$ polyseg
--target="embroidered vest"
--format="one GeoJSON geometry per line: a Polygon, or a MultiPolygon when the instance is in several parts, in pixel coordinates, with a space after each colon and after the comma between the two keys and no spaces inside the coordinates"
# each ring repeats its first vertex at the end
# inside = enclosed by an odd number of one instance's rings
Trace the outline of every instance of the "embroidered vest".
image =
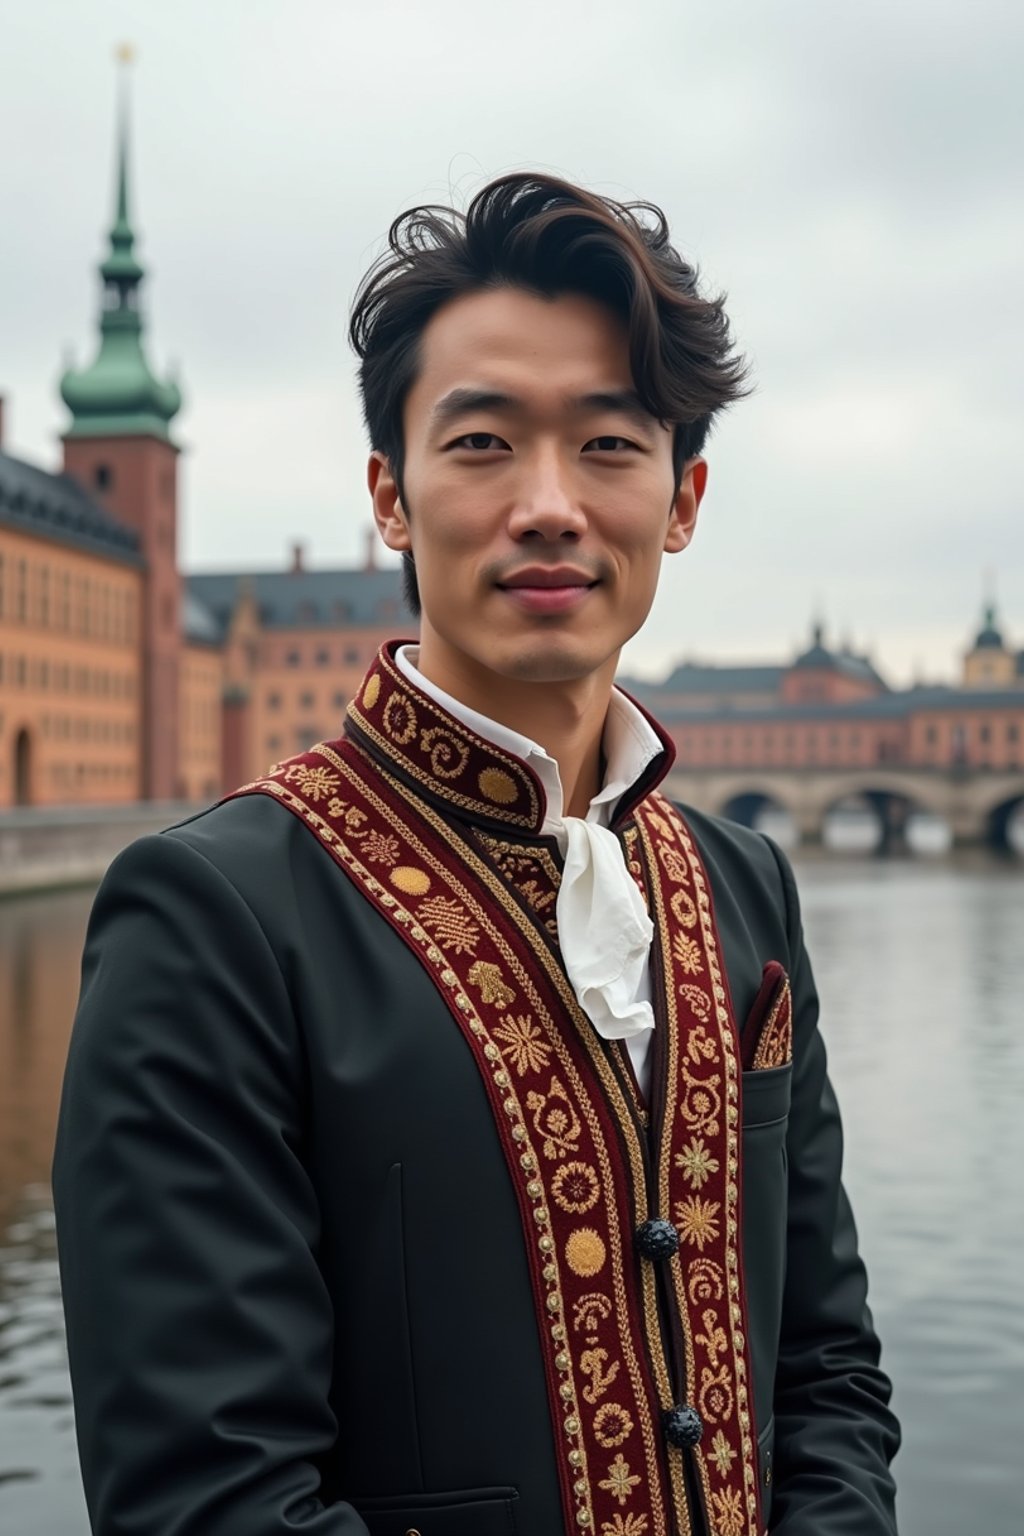
{"type": "Polygon", "coordinates": [[[601,1041],[576,1001],[560,961],[555,910],[560,871],[556,844],[542,835],[544,791],[526,764],[474,735],[408,682],[385,646],[349,709],[344,737],[279,764],[236,794],[266,793],[290,809],[417,957],[468,1042],[484,1083],[518,1203],[533,1285],[539,1342],[545,1368],[566,1530],[627,1536],[763,1536],[741,1259],[739,1047],[705,870],[683,818],[651,785],[671,764],[671,746],[617,809],[613,826],[654,922],[655,1058],[650,1112],[641,1103],[625,1047],[601,1041]]]}

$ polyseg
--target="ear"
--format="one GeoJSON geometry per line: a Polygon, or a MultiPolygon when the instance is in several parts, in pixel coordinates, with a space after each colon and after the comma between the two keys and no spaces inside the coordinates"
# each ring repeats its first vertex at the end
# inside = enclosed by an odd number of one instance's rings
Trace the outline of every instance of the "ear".
{"type": "Polygon", "coordinates": [[[707,484],[707,462],[698,456],[686,461],[678,493],[673,501],[664,549],[668,553],[679,552],[687,547],[694,534],[699,508],[707,484]]]}
{"type": "Polygon", "coordinates": [[[399,489],[386,456],[375,449],[370,456],[367,468],[367,482],[371,497],[375,523],[385,546],[392,550],[403,551],[411,549],[411,540],[407,518],[401,502],[399,489]]]}

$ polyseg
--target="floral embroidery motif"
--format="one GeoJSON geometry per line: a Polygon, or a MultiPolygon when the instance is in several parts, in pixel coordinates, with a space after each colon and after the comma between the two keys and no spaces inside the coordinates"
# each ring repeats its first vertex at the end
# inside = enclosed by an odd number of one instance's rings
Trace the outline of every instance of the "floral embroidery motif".
{"type": "Polygon", "coordinates": [[[478,927],[470,918],[463,905],[457,900],[438,895],[422,903],[418,909],[418,915],[422,924],[433,933],[439,945],[445,950],[452,950],[457,954],[474,954],[480,936],[478,927]]]}
{"type": "Polygon", "coordinates": [[[720,1475],[724,1480],[729,1474],[732,1462],[736,1459],[737,1453],[730,1445],[720,1428],[715,1434],[708,1459],[714,1463],[720,1475]]]}
{"type": "Polygon", "coordinates": [[[482,1002],[503,1009],[515,999],[516,993],[504,980],[500,967],[492,963],[477,960],[468,972],[468,981],[479,988],[482,1002]]]}
{"type": "Polygon", "coordinates": [[[382,714],[382,726],[388,736],[399,746],[407,746],[417,734],[417,717],[414,707],[406,694],[396,690],[388,699],[382,714]]]}
{"type": "Polygon", "coordinates": [[[696,907],[692,897],[686,890],[681,889],[674,892],[670,901],[670,909],[675,920],[685,929],[692,929],[697,926],[698,918],[696,907]]]}
{"type": "Polygon", "coordinates": [[[611,1520],[603,1522],[601,1528],[601,1536],[647,1536],[648,1530],[648,1524],[646,1515],[640,1514],[614,1514],[611,1520]]]}
{"type": "Polygon", "coordinates": [[[612,1311],[612,1303],[604,1293],[593,1292],[580,1297],[573,1307],[573,1326],[575,1331],[583,1334],[588,1344],[596,1343],[600,1326],[608,1319],[612,1311]]]}
{"type": "Polygon", "coordinates": [[[599,1487],[610,1492],[620,1505],[625,1503],[631,1495],[632,1489],[640,1484],[642,1480],[640,1476],[631,1473],[630,1467],[619,1451],[608,1468],[607,1478],[599,1483],[599,1487]]]}
{"type": "Polygon", "coordinates": [[[543,1071],[549,1066],[551,1047],[543,1037],[543,1033],[527,1013],[519,1017],[509,1017],[493,1029],[494,1038],[508,1042],[501,1047],[502,1054],[510,1060],[518,1076],[543,1071]]]}
{"type": "Polygon", "coordinates": [[[766,1070],[787,1064],[792,1058],[792,1002],[789,980],[784,979],[778,995],[762,1028],[752,1065],[752,1070],[766,1070]]]}
{"type": "Polygon", "coordinates": [[[512,777],[502,769],[490,767],[481,771],[478,778],[479,789],[485,799],[500,805],[513,804],[518,797],[518,788],[512,777]]]}
{"type": "Polygon", "coordinates": [[[701,1189],[711,1175],[719,1171],[719,1161],[712,1156],[702,1137],[693,1137],[683,1151],[675,1155],[675,1164],[683,1173],[685,1179],[696,1190],[701,1189]]]}
{"type": "Polygon", "coordinates": [[[601,1528],[601,1536],[647,1536],[648,1530],[648,1524],[646,1515],[640,1514],[614,1514],[611,1520],[603,1522],[601,1528]]]}
{"type": "Polygon", "coordinates": [[[552,1179],[551,1191],[554,1201],[562,1210],[572,1214],[584,1214],[596,1205],[600,1195],[600,1183],[597,1175],[591,1164],[574,1161],[559,1166],[552,1179]]]}
{"type": "Polygon", "coordinates": [[[720,1492],[714,1491],[711,1496],[715,1517],[716,1536],[744,1536],[745,1524],[740,1493],[732,1488],[727,1488],[720,1492]]]}
{"type": "Polygon", "coordinates": [[[673,936],[673,950],[676,958],[685,974],[693,976],[699,975],[703,969],[703,962],[698,943],[692,938],[678,930],[673,936]]]}
{"type": "Polygon", "coordinates": [[[594,1418],[594,1433],[599,1444],[606,1449],[613,1449],[621,1445],[629,1436],[633,1428],[633,1422],[627,1411],[618,1403],[610,1402],[599,1408],[594,1418]]]}
{"type": "Polygon", "coordinates": [[[721,1207],[719,1202],[706,1201],[697,1196],[688,1196],[685,1200],[676,1203],[676,1223],[683,1241],[696,1246],[703,1252],[705,1244],[715,1241],[719,1235],[718,1214],[721,1207]]]}
{"type": "Polygon", "coordinates": [[[712,1014],[712,1004],[709,996],[702,988],[691,983],[680,983],[678,989],[678,996],[691,1007],[700,1022],[705,1023],[710,1021],[712,1014]]]}
{"type": "Polygon", "coordinates": [[[658,855],[668,877],[674,882],[679,884],[686,883],[688,876],[685,861],[682,854],[674,844],[662,841],[657,844],[658,855]]]}
{"type": "Polygon", "coordinates": [[[307,797],[315,804],[331,795],[338,789],[340,782],[339,776],[323,765],[312,766],[301,762],[288,766],[282,773],[285,783],[294,784],[299,793],[307,797]]]}
{"type": "Polygon", "coordinates": [[[545,1157],[554,1161],[576,1153],[582,1128],[575,1110],[565,1089],[557,1077],[552,1077],[547,1093],[532,1091],[527,1095],[527,1108],[532,1112],[534,1128],[543,1139],[542,1150],[545,1157]]]}
{"type": "Polygon", "coordinates": [[[399,855],[399,841],[393,836],[385,834],[374,828],[367,833],[361,849],[362,855],[371,862],[391,866],[396,862],[399,855]]]}

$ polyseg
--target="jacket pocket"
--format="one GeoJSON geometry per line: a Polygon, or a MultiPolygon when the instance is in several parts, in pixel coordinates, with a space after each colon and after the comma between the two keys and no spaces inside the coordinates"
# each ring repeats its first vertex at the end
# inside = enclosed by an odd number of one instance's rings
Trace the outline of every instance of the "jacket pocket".
{"type": "Polygon", "coordinates": [[[366,1524],[371,1536],[515,1536],[516,1530],[514,1507],[518,1498],[517,1490],[509,1487],[491,1487],[477,1489],[437,1493],[419,1493],[381,1497],[351,1498],[350,1502],[366,1524]]]}
{"type": "Polygon", "coordinates": [[[780,1124],[787,1118],[790,1106],[793,1066],[790,1062],[775,1068],[749,1071],[742,1074],[742,1125],[744,1130],[780,1124]]]}

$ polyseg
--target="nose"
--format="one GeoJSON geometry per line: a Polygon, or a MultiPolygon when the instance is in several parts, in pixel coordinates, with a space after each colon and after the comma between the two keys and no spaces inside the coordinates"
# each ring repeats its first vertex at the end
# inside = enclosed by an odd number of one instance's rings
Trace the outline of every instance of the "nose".
{"type": "Polygon", "coordinates": [[[539,540],[553,542],[565,539],[575,541],[582,537],[587,528],[587,518],[576,493],[571,472],[560,454],[553,449],[532,456],[524,465],[514,507],[509,523],[509,533],[516,540],[539,540]]]}

